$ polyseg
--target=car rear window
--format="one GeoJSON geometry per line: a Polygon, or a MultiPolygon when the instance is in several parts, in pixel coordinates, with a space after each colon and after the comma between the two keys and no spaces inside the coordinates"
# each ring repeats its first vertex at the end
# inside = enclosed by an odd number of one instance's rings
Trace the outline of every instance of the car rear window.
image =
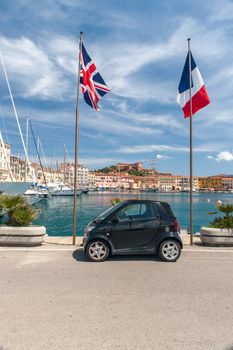
{"type": "Polygon", "coordinates": [[[160,203],[162,207],[163,207],[170,217],[175,217],[173,212],[169,204],[165,202],[162,202],[160,203]]]}

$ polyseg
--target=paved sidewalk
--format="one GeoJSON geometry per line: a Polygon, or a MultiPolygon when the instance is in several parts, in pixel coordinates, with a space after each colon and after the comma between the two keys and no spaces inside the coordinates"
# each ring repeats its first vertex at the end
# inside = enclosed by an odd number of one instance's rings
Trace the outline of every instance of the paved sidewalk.
{"type": "MultiPolygon", "coordinates": [[[[44,245],[58,245],[73,246],[72,241],[72,236],[48,236],[45,238],[45,242],[44,245]]],[[[77,246],[81,246],[83,242],[83,237],[78,237],[80,236],[76,237],[76,244],[77,246]]]]}

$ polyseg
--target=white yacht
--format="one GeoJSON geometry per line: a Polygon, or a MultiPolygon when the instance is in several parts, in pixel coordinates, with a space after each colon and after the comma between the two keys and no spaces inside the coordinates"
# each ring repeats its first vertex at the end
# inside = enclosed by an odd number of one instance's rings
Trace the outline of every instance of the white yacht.
{"type": "MultiPolygon", "coordinates": [[[[74,196],[74,189],[62,183],[48,183],[47,185],[49,192],[52,196],[74,196]]],[[[82,191],[81,190],[77,190],[77,195],[81,195],[82,191]]]]}

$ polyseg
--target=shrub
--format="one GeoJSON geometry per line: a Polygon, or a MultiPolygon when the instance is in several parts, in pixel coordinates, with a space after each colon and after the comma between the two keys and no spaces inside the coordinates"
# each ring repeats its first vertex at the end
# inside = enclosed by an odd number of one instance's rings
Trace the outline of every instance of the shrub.
{"type": "Polygon", "coordinates": [[[31,206],[27,204],[18,204],[17,206],[12,209],[8,212],[8,219],[7,224],[11,226],[27,226],[32,223],[32,221],[36,218],[38,214],[38,210],[36,210],[31,206]]]}
{"type": "Polygon", "coordinates": [[[110,201],[112,206],[114,206],[121,202],[121,199],[116,197],[116,198],[111,199],[110,201]]]}
{"type": "Polygon", "coordinates": [[[19,204],[26,204],[26,201],[22,196],[18,195],[10,195],[2,194],[0,197],[0,206],[7,209],[9,208],[9,209],[14,207],[19,204]]]}
{"type": "MultiPolygon", "coordinates": [[[[233,212],[233,204],[224,204],[220,201],[218,201],[216,205],[217,209],[221,212],[225,214],[224,216],[215,218],[210,224],[209,226],[214,228],[227,229],[233,229],[233,215],[231,215],[233,212]]],[[[218,212],[211,212],[208,214],[215,214],[218,212]]]]}
{"type": "Polygon", "coordinates": [[[7,219],[6,224],[12,226],[27,226],[31,224],[33,220],[37,217],[38,213],[38,210],[34,209],[31,205],[29,205],[23,197],[18,195],[7,195],[3,194],[5,195],[0,195],[0,215],[8,214],[7,215],[7,219]]]}

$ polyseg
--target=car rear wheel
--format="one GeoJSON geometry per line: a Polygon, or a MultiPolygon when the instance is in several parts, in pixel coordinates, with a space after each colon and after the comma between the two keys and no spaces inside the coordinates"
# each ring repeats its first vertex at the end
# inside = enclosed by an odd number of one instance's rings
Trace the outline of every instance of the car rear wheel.
{"type": "Polygon", "coordinates": [[[96,240],[89,243],[86,249],[86,255],[89,260],[96,262],[101,262],[107,259],[109,255],[109,248],[108,244],[103,241],[96,240]]]}
{"type": "Polygon", "coordinates": [[[175,262],[179,257],[181,253],[181,248],[179,243],[174,240],[170,239],[168,239],[161,243],[159,247],[159,257],[164,261],[171,262],[175,262]]]}

